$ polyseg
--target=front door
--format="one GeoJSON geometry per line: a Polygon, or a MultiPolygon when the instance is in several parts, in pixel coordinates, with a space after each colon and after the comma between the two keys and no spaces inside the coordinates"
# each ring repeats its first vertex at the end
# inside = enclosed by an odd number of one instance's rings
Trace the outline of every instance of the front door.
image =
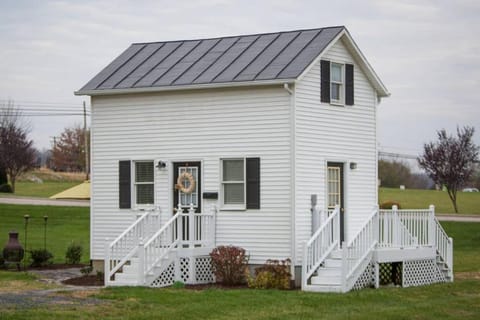
{"type": "Polygon", "coordinates": [[[192,203],[196,213],[201,213],[201,162],[175,162],[173,166],[174,170],[173,189],[174,209],[178,208],[179,202],[185,213],[192,203]],[[179,176],[186,172],[190,174],[193,178],[194,184],[194,188],[189,192],[184,192],[178,188],[178,183],[180,182],[185,189],[189,189],[190,185],[190,181],[188,179],[184,179],[181,181],[178,181],[179,176]]]}
{"type": "Polygon", "coordinates": [[[344,235],[345,223],[344,196],[344,164],[336,162],[328,162],[327,167],[327,182],[328,188],[327,193],[328,209],[333,210],[336,205],[340,205],[340,240],[342,243],[345,239],[344,235]]]}

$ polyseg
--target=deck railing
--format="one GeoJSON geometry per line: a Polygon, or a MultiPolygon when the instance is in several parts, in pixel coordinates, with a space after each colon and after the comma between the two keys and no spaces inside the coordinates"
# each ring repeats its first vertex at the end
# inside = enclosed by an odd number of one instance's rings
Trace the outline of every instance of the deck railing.
{"type": "Polygon", "coordinates": [[[404,248],[408,247],[427,246],[432,246],[435,244],[434,233],[434,207],[432,206],[428,209],[416,209],[398,210],[396,206],[393,206],[392,210],[380,210],[379,241],[379,247],[383,248],[394,247],[404,248]]]}
{"type": "Polygon", "coordinates": [[[329,215],[327,219],[322,223],[318,229],[312,236],[309,241],[305,243],[304,250],[304,255],[302,271],[303,272],[302,279],[302,284],[305,288],[307,281],[323,262],[330,253],[333,250],[339,247],[340,243],[340,210],[338,204],[333,211],[329,215]]]}
{"type": "Polygon", "coordinates": [[[160,213],[153,210],[151,210],[144,213],[131,225],[123,232],[110,244],[107,238],[106,250],[105,267],[104,271],[105,277],[105,284],[108,285],[112,276],[128,261],[137,253],[139,242],[143,239],[147,239],[157,231],[160,225],[160,213]]]}
{"type": "Polygon", "coordinates": [[[350,242],[342,244],[342,273],[341,271],[342,289],[343,292],[349,291],[353,286],[356,280],[356,279],[365,268],[371,260],[371,257],[378,242],[379,234],[379,217],[378,208],[376,207],[366,222],[354,238],[350,242]]]}

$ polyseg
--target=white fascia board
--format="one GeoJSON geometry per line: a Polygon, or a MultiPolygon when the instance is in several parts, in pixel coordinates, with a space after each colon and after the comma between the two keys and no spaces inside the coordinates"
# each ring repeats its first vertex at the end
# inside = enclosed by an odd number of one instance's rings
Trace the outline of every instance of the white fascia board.
{"type": "Polygon", "coordinates": [[[176,86],[154,87],[135,88],[117,89],[91,90],[79,90],[74,92],[74,94],[79,96],[83,95],[94,96],[123,94],[148,93],[173,91],[188,90],[207,89],[228,88],[255,86],[263,86],[282,85],[286,83],[294,83],[295,79],[276,79],[274,80],[262,80],[254,81],[236,82],[214,83],[205,84],[187,85],[176,86]]]}

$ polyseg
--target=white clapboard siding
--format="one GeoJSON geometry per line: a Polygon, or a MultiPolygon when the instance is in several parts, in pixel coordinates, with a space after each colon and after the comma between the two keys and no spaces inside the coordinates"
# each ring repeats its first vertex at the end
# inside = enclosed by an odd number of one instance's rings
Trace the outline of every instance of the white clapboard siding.
{"type": "MultiPolygon", "coordinates": [[[[92,148],[92,259],[103,259],[105,238],[113,239],[135,220],[134,210],[118,209],[118,160],[157,160],[170,161],[166,170],[155,169],[155,190],[156,200],[162,211],[162,220],[166,221],[172,214],[172,197],[173,189],[171,161],[202,161],[202,191],[220,192],[219,172],[220,159],[228,157],[261,157],[261,210],[221,211],[217,217],[217,244],[231,244],[243,247],[250,253],[252,263],[264,263],[266,259],[275,258],[283,259],[291,256],[290,127],[290,96],[282,86],[274,87],[214,90],[206,90],[97,97],[92,98],[93,143],[92,148]]],[[[203,201],[203,212],[208,211],[211,200],[203,201]]]]}
{"type": "Polygon", "coordinates": [[[320,208],[325,208],[327,203],[326,192],[326,161],[351,162],[357,162],[357,170],[345,169],[345,175],[346,238],[349,239],[357,232],[376,202],[377,171],[376,160],[376,110],[375,91],[340,39],[323,55],[322,59],[343,63],[354,64],[354,106],[334,106],[320,102],[320,62],[316,63],[310,71],[297,83],[295,93],[295,156],[295,180],[296,190],[295,194],[296,246],[296,263],[300,264],[303,250],[302,244],[310,238],[311,233],[310,194],[317,194],[320,208]]]}

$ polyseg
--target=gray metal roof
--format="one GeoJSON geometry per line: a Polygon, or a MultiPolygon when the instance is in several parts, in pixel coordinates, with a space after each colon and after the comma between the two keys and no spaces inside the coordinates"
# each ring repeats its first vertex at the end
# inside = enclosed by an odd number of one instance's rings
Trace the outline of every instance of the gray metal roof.
{"type": "Polygon", "coordinates": [[[76,94],[87,94],[95,91],[121,89],[148,88],[158,88],[187,85],[216,84],[224,83],[292,79],[296,79],[344,28],[340,26],[315,29],[206,39],[145,43],[134,43],[84,86],[76,94]]]}

